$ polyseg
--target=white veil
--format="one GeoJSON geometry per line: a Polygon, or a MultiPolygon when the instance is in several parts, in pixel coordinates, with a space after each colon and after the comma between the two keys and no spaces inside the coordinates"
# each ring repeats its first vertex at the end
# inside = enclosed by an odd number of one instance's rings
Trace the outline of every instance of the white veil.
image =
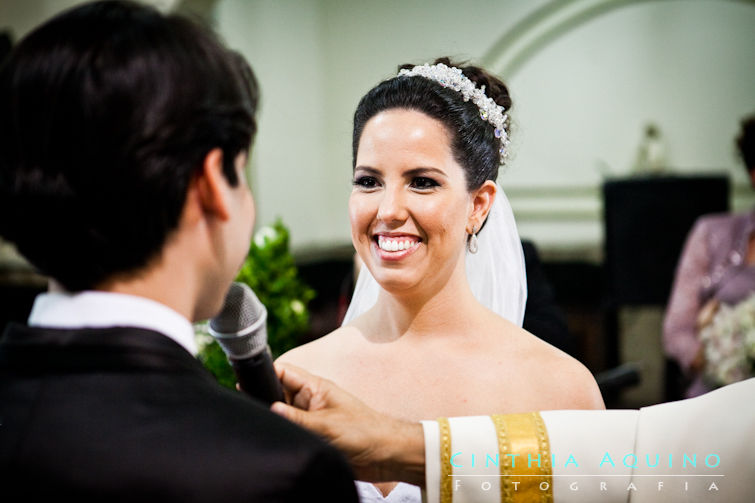
{"type": "MultiPolygon", "coordinates": [[[[483,229],[478,235],[479,247],[475,255],[466,250],[466,273],[472,291],[478,301],[496,313],[519,326],[522,326],[527,295],[527,287],[523,249],[511,206],[502,188],[498,185],[497,194],[483,229]]],[[[345,324],[370,309],[376,303],[380,287],[367,268],[363,266],[360,270],[352,298],[342,324],[345,324]]]]}

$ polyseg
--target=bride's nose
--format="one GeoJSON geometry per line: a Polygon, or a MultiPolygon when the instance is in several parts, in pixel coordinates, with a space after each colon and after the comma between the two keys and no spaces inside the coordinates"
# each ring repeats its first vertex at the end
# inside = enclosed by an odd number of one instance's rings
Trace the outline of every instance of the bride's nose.
{"type": "Polygon", "coordinates": [[[381,197],[378,208],[377,219],[387,224],[398,222],[403,222],[408,216],[408,210],[406,206],[406,201],[405,196],[401,188],[396,187],[382,191],[381,197]]]}

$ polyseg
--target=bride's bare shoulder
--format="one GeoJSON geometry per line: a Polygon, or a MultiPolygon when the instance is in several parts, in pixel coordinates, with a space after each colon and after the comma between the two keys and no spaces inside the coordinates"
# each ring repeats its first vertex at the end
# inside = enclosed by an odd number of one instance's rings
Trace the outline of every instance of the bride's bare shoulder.
{"type": "Polygon", "coordinates": [[[551,409],[604,409],[605,407],[601,392],[591,371],[581,362],[572,356],[549,344],[529,333],[538,349],[533,352],[533,356],[537,361],[533,363],[543,371],[539,373],[551,404],[551,409]]]}
{"type": "Polygon", "coordinates": [[[332,332],[307,343],[296,347],[288,351],[279,357],[276,361],[292,364],[308,370],[312,370],[316,367],[326,367],[335,359],[339,358],[349,344],[349,341],[355,336],[354,329],[350,327],[341,327],[332,332]]]}
{"type": "Polygon", "coordinates": [[[502,358],[510,358],[515,360],[523,385],[534,386],[538,389],[539,400],[545,408],[552,410],[559,409],[605,409],[602,396],[594,376],[586,366],[575,358],[519,327],[504,320],[498,329],[506,331],[510,344],[497,346],[503,351],[502,358]]]}

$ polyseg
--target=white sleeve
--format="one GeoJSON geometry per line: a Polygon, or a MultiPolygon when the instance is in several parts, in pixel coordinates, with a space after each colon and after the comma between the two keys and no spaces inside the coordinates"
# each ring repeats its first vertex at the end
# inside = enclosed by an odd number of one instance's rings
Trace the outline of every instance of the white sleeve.
{"type": "Polygon", "coordinates": [[[558,503],[585,502],[617,503],[627,501],[627,490],[631,477],[631,469],[623,465],[622,460],[626,454],[634,452],[634,447],[638,410],[568,410],[566,411],[542,411],[541,415],[546,425],[550,442],[553,469],[553,502],[558,503]]]}
{"type": "Polygon", "coordinates": [[[663,499],[664,503],[688,501],[752,502],[755,484],[755,378],[729,385],[695,398],[643,408],[639,414],[636,450],[637,461],[633,481],[632,501],[641,503],[663,499]]]}
{"type": "Polygon", "coordinates": [[[490,416],[470,416],[466,417],[447,418],[449,439],[445,449],[449,458],[446,468],[449,473],[443,474],[443,444],[441,428],[439,421],[422,421],[425,438],[425,457],[426,487],[424,493],[424,502],[429,503],[447,503],[452,499],[454,503],[499,503],[501,499],[499,486],[500,482],[499,467],[494,461],[500,462],[496,429],[490,416]]]}
{"type": "Polygon", "coordinates": [[[509,496],[536,494],[558,503],[599,501],[603,503],[627,502],[627,489],[631,476],[631,469],[622,465],[622,457],[633,452],[638,410],[590,411],[573,411],[550,411],[539,413],[449,418],[447,422],[448,444],[445,448],[447,461],[444,474],[442,427],[438,421],[422,421],[425,438],[426,477],[425,502],[430,503],[445,503],[453,499],[453,503],[475,503],[500,502],[502,492],[508,491],[509,496]],[[542,418],[545,446],[537,440],[534,418],[542,418]],[[538,471],[537,458],[542,461],[543,469],[538,471]]]}
{"type": "Polygon", "coordinates": [[[440,503],[440,492],[439,494],[441,468],[440,451],[439,430],[437,421],[426,420],[421,422],[423,427],[425,443],[425,488],[423,494],[425,503],[440,503]]]}
{"type": "Polygon", "coordinates": [[[424,496],[427,503],[497,503],[503,500],[509,500],[518,495],[526,499],[534,495],[540,496],[539,484],[546,483],[545,496],[549,500],[551,495],[550,458],[546,427],[538,412],[533,413],[447,418],[441,418],[436,421],[423,421],[423,429],[425,434],[426,488],[424,496]]]}
{"type": "MultiPolygon", "coordinates": [[[[482,503],[501,501],[501,493],[521,490],[529,479],[534,481],[527,490],[533,493],[548,480],[554,503],[584,502],[621,503],[708,501],[751,502],[755,483],[755,378],[730,385],[697,398],[662,404],[637,410],[606,410],[545,411],[540,413],[466,417],[422,422],[425,436],[426,478],[425,502],[430,503],[462,502],[473,501],[482,503]],[[483,485],[496,477],[486,466],[487,456],[497,452],[502,459],[517,453],[517,464],[502,468],[498,476],[499,484],[483,485]],[[546,453],[547,470],[533,471],[527,467],[526,457],[546,453]],[[524,424],[531,420],[534,425],[538,417],[544,426],[533,429],[524,424]]],[[[541,495],[539,500],[548,502],[550,495],[541,495]]]]}

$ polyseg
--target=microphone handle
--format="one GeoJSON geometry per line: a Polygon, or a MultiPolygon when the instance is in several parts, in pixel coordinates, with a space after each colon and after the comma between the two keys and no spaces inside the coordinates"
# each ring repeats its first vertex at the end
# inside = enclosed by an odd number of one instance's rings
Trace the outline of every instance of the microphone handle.
{"type": "Polygon", "coordinates": [[[247,394],[261,401],[269,406],[275,401],[281,401],[285,402],[282,386],[275,372],[269,348],[252,357],[238,360],[229,359],[232,367],[237,377],[241,390],[247,394]]]}

